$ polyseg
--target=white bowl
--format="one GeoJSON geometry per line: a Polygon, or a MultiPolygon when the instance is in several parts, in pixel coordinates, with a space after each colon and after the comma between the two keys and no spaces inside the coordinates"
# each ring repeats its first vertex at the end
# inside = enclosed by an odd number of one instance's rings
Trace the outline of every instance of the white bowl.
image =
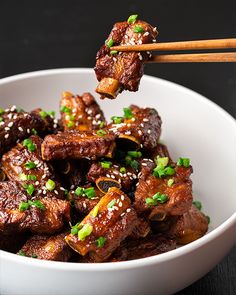
{"type": "MultiPolygon", "coordinates": [[[[115,101],[105,100],[99,102],[108,118],[112,115],[118,115],[124,107],[132,103],[142,106],[152,106],[158,110],[163,120],[162,140],[166,142],[174,158],[181,156],[190,157],[194,170],[193,178],[195,198],[202,201],[204,212],[211,217],[210,232],[200,239],[180,248],[160,255],[138,260],[114,263],[88,264],[53,262],[27,258],[1,251],[0,278],[0,294],[19,294],[30,295],[55,294],[59,295],[88,294],[104,295],[123,294],[134,295],[168,294],[178,291],[203,276],[221,260],[236,242],[236,187],[235,183],[236,153],[236,124],[234,119],[222,109],[202,96],[181,86],[154,77],[144,76],[140,86],[140,90],[136,93],[123,93],[115,101]]],[[[79,94],[89,90],[93,95],[96,84],[94,72],[90,69],[58,69],[24,74],[2,79],[0,83],[0,106],[5,107],[15,104],[29,110],[39,106],[47,110],[58,109],[58,102],[62,91],[67,90],[79,94]]]]}

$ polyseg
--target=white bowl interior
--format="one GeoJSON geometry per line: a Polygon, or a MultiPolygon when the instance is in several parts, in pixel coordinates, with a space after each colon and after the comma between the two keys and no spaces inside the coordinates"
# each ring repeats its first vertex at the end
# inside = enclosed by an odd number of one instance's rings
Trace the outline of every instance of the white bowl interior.
{"type": "Polygon", "coordinates": [[[94,90],[97,83],[92,69],[67,69],[46,71],[4,79],[0,84],[0,107],[7,107],[11,105],[16,105],[28,110],[38,107],[48,110],[58,110],[58,104],[62,90],[80,94],[88,91],[94,94],[108,119],[113,115],[118,115],[122,113],[122,108],[131,104],[136,104],[140,106],[150,106],[157,109],[163,120],[162,134],[161,138],[167,145],[173,158],[177,160],[179,156],[190,157],[194,170],[192,178],[195,198],[202,201],[204,212],[211,217],[210,229],[214,229],[232,215],[236,210],[236,175],[235,171],[236,163],[236,133],[235,122],[233,118],[217,106],[197,93],[172,83],[156,78],[144,76],[141,82],[140,89],[137,93],[124,92],[115,100],[100,100],[94,90]]]}

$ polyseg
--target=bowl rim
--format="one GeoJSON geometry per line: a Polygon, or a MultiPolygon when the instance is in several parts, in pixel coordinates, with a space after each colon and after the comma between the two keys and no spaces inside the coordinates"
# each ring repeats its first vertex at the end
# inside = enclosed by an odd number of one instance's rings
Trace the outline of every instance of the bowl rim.
{"type": "MultiPolygon", "coordinates": [[[[49,261],[33,259],[27,259],[30,257],[25,257],[1,250],[0,251],[0,257],[5,259],[11,262],[15,262],[27,266],[33,266],[39,268],[44,268],[60,270],[81,271],[102,271],[128,269],[139,268],[144,266],[162,263],[182,256],[194,251],[215,239],[236,224],[236,211],[233,214],[217,227],[199,239],[188,244],[165,253],[145,258],[113,263],[109,262],[97,263],[77,263],[69,262],[49,261]]],[[[157,81],[163,85],[173,89],[174,88],[192,96],[192,98],[211,107],[228,121],[232,125],[235,130],[236,135],[236,120],[226,111],[219,106],[202,95],[190,89],[176,83],[152,76],[144,75],[143,79],[150,81],[157,81]]],[[[93,69],[89,68],[60,68],[58,69],[52,69],[36,71],[15,75],[0,79],[0,86],[6,84],[30,78],[62,74],[79,74],[84,73],[89,74],[93,73],[93,69]]]]}

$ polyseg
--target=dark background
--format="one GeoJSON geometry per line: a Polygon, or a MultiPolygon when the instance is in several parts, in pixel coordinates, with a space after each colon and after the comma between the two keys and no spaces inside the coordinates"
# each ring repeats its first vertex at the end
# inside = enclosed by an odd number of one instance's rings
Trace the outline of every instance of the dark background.
{"type": "MultiPolygon", "coordinates": [[[[186,0],[129,1],[113,0],[106,1],[52,0],[48,1],[0,0],[0,78],[24,72],[53,68],[76,67],[94,67],[96,52],[106,38],[114,22],[124,20],[131,14],[137,13],[143,19],[158,27],[159,33],[158,42],[216,38],[228,38],[236,37],[236,1],[186,0]]],[[[236,63],[213,64],[151,64],[146,66],[145,73],[173,81],[199,92],[218,104],[236,118],[236,63]]],[[[236,248],[224,260],[202,279],[178,294],[236,294],[236,248]]]]}

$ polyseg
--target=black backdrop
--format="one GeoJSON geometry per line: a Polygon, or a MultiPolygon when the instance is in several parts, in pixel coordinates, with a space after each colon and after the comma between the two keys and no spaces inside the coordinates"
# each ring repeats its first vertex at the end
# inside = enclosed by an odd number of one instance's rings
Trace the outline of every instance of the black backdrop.
{"type": "MultiPolygon", "coordinates": [[[[45,69],[67,67],[93,67],[96,51],[104,41],[114,22],[126,19],[130,14],[138,13],[140,17],[157,26],[160,34],[158,38],[159,42],[185,40],[236,37],[236,0],[221,1],[201,0],[159,0],[153,1],[143,0],[139,1],[121,0],[98,1],[60,0],[37,1],[23,0],[0,0],[0,78],[24,72],[45,69]]],[[[229,112],[232,116],[236,117],[236,64],[221,64],[152,64],[146,66],[145,73],[173,81],[188,87],[206,96],[229,112]]],[[[186,289],[178,294],[236,294],[236,248],[223,261],[201,280],[186,289]]]]}

